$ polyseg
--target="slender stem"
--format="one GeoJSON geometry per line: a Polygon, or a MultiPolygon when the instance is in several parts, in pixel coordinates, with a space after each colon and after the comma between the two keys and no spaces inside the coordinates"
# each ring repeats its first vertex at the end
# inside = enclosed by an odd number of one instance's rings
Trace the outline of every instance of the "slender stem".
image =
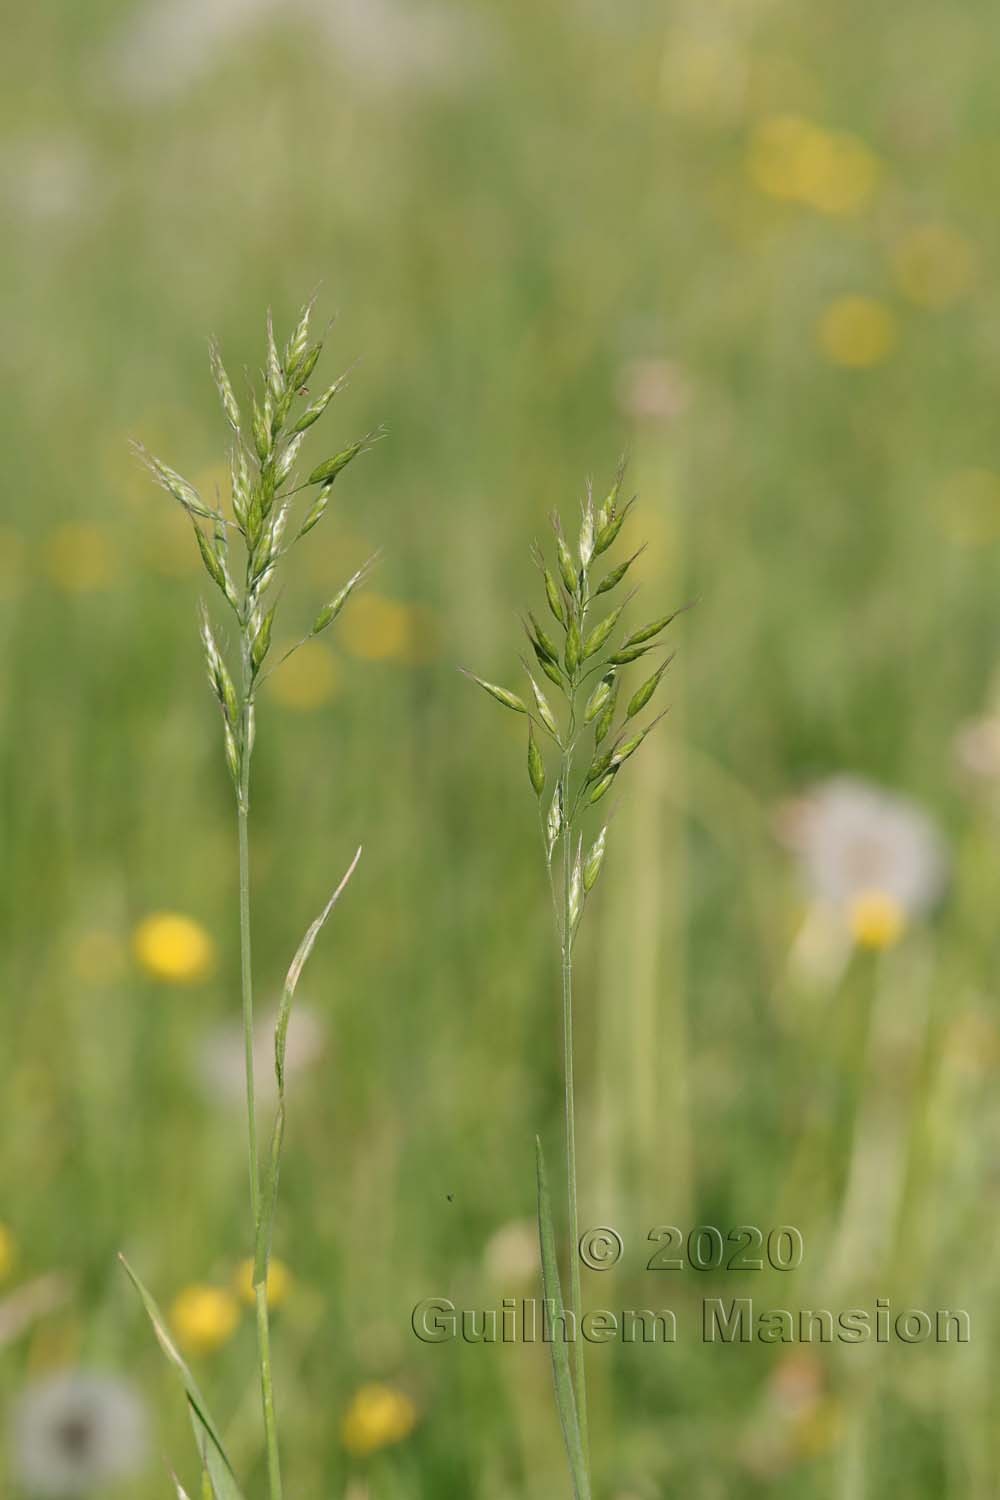
{"type": "MultiPolygon", "coordinates": [[[[250,679],[249,651],[245,645],[243,655],[244,703],[240,774],[237,802],[239,847],[241,969],[249,1164],[254,1237],[256,1242],[261,1216],[261,1191],[257,1131],[254,1067],[254,1025],[250,911],[249,844],[248,829],[251,707],[249,703],[250,679]]],[[[282,1500],[282,1486],[270,1356],[270,1341],[265,1272],[264,1282],[255,1286],[257,1315],[258,1357],[271,1500],[282,1500]]]]}
{"type": "Polygon", "coordinates": [[[242,1000],[242,1012],[244,1039],[246,1099],[248,1134],[251,1205],[255,1226],[258,1218],[260,1190],[255,1095],[254,1052],[254,1023],[250,915],[248,814],[245,785],[241,786],[238,802],[240,917],[242,1000]]]}
{"type": "Polygon", "coordinates": [[[267,1454],[269,1489],[272,1500],[281,1500],[282,1485],[271,1367],[269,1318],[265,1282],[256,1284],[255,1291],[258,1344],[264,1419],[267,1444],[267,1454]]]}
{"type": "MultiPolygon", "coordinates": [[[[577,1193],[573,1028],[571,887],[574,852],[571,825],[563,823],[563,890],[561,930],[566,1160],[568,1203],[568,1230],[570,1271],[569,1306],[572,1321],[576,1326],[573,1355],[578,1420],[585,1459],[588,1454],[588,1433],[584,1349],[579,1325],[582,1312],[582,1300],[579,1255],[579,1227],[577,1193]]],[[[568,807],[570,770],[573,744],[564,753],[562,763],[561,790],[563,808],[568,807]]]]}

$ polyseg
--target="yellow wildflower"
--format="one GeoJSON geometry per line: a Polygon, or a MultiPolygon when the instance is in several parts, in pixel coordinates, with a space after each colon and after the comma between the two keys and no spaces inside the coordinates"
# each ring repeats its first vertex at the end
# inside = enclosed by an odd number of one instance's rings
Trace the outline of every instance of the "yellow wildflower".
{"type": "MultiPolygon", "coordinates": [[[[269,1262],[267,1281],[267,1300],[269,1307],[276,1308],[287,1300],[292,1284],[292,1277],[289,1268],[278,1258],[272,1257],[269,1262]]],[[[240,1263],[234,1275],[234,1287],[241,1300],[249,1306],[255,1306],[256,1298],[253,1283],[253,1259],[247,1259],[240,1263]]]]}
{"type": "Polygon", "coordinates": [[[182,984],[199,982],[214,969],[215,948],[212,938],[204,928],[192,918],[179,913],[161,911],[152,913],[139,923],[133,936],[134,953],[139,963],[151,977],[161,981],[182,984]]]}
{"type": "Polygon", "coordinates": [[[798,166],[800,199],[825,214],[836,216],[848,216],[860,213],[868,206],[876,189],[880,169],[878,160],[861,139],[846,132],[829,132],[814,129],[802,142],[798,166]]]}
{"type": "MultiPolygon", "coordinates": [[[[300,712],[308,712],[323,706],[335,697],[339,681],[339,674],[336,659],[328,647],[321,641],[313,640],[302,644],[288,660],[280,665],[268,680],[268,689],[271,695],[281,706],[300,712]]],[[[275,651],[275,661],[280,661],[283,647],[275,651]]]]}
{"type": "Polygon", "coordinates": [[[843,1440],[844,1422],[842,1409],[834,1397],[827,1397],[796,1422],[793,1435],[795,1448],[804,1458],[815,1459],[835,1449],[843,1440]]]}
{"type": "Polygon", "coordinates": [[[792,114],[773,117],[761,123],[752,134],[748,151],[747,168],[751,179],[760,190],[770,196],[790,200],[797,198],[799,185],[798,158],[804,136],[811,128],[805,120],[792,114]]]}
{"type": "Polygon", "coordinates": [[[941,309],[952,305],[968,294],[974,285],[978,259],[975,247],[960,233],[943,225],[929,224],[910,230],[897,243],[892,252],[892,262],[896,280],[903,294],[918,305],[933,309],[941,309]]]}
{"type": "Polygon", "coordinates": [[[46,573],[56,586],[70,593],[84,593],[106,588],[112,580],[116,567],[116,557],[111,541],[103,528],[87,523],[65,523],[54,527],[45,544],[43,557],[46,573]]]}
{"type": "Polygon", "coordinates": [[[196,574],[201,576],[202,564],[196,548],[191,546],[192,539],[190,527],[178,506],[162,506],[144,515],[144,531],[142,541],[142,561],[148,568],[166,577],[181,578],[196,574]]]}
{"type": "Polygon", "coordinates": [[[877,365],[891,354],[897,339],[895,319],[887,306],[873,298],[861,296],[846,296],[833,302],[824,312],[818,326],[818,336],[821,348],[832,363],[848,368],[861,369],[877,365]]]}
{"type": "Polygon", "coordinates": [[[0,1283],[7,1279],[13,1268],[16,1257],[16,1248],[13,1234],[6,1225],[0,1222],[0,1283]]]}
{"type": "Polygon", "coordinates": [[[872,200],[879,174],[879,161],[861,139],[847,132],[830,132],[794,114],[769,118],[756,128],[750,140],[747,168],[756,186],[768,196],[805,203],[826,214],[846,216],[861,212],[872,200]]]}
{"type": "Polygon", "coordinates": [[[888,949],[898,943],[905,929],[906,915],[900,902],[890,894],[877,889],[871,889],[859,893],[851,902],[848,915],[850,929],[855,942],[859,947],[877,951],[888,949]]]}
{"type": "Polygon", "coordinates": [[[394,1387],[380,1383],[369,1383],[360,1387],[349,1404],[342,1423],[342,1443],[347,1452],[356,1457],[365,1457],[385,1447],[402,1441],[414,1430],[417,1418],[416,1407],[409,1397],[394,1387]]]}
{"type": "Polygon", "coordinates": [[[356,597],[344,611],[342,635],[346,648],[359,657],[369,660],[403,660],[407,658],[410,639],[410,619],[405,604],[369,592],[356,597]]]}
{"type": "Polygon", "coordinates": [[[196,1354],[208,1354],[223,1346],[232,1336],[240,1320],[239,1305],[235,1296],[226,1289],[206,1284],[196,1284],[184,1288],[174,1300],[171,1310],[170,1321],[180,1343],[189,1351],[196,1354]]]}

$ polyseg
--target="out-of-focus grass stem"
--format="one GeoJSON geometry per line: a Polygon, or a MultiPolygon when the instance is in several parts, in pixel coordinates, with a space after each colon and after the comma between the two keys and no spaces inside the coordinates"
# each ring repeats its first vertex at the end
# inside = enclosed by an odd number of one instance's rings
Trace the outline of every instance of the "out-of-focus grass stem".
{"type": "MultiPolygon", "coordinates": [[[[249,642],[244,634],[242,654],[242,676],[243,698],[240,774],[236,790],[239,852],[239,881],[242,1020],[244,1036],[245,1078],[251,1206],[256,1237],[261,1221],[261,1190],[255,1090],[254,1022],[250,896],[249,823],[249,788],[252,739],[252,671],[249,642]]],[[[282,1500],[282,1483],[271,1365],[269,1319],[265,1280],[255,1285],[258,1356],[270,1495],[271,1500],[282,1500]]]]}
{"type": "MultiPolygon", "coordinates": [[[[579,1260],[579,1232],[576,1149],[573,1013],[573,930],[571,898],[574,853],[572,823],[566,822],[563,829],[563,870],[562,907],[560,927],[563,1029],[566,1157],[568,1218],[567,1225],[570,1278],[568,1307],[572,1320],[578,1324],[582,1313],[582,1293],[579,1260]]],[[[578,1326],[573,1355],[578,1418],[584,1455],[588,1456],[588,1434],[584,1347],[578,1326]]],[[[570,742],[562,757],[560,787],[563,808],[569,806],[573,741],[572,737],[575,727],[575,704],[571,703],[570,742]]]]}

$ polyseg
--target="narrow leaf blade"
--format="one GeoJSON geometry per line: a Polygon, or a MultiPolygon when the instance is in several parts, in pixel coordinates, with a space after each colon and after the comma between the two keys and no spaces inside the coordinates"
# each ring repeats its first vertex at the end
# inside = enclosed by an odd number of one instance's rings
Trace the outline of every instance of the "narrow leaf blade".
{"type": "Polygon", "coordinates": [[[363,847],[359,846],[349,866],[323,909],[307,930],[296,952],[288,971],[283,989],[275,1031],[275,1069],[278,1091],[278,1099],[270,1145],[268,1165],[261,1204],[260,1221],[257,1225],[253,1276],[254,1284],[266,1286],[271,1237],[278,1187],[285,1121],[285,1051],[292,1004],[300,976],[321,931],[352,877],[362,855],[363,847]]]}
{"type": "Polygon", "coordinates": [[[243,1500],[219,1432],[195,1379],[171,1337],[161,1310],[125,1257],[119,1253],[119,1259],[141,1300],[158,1342],[166,1357],[178,1372],[184,1386],[197,1445],[203,1462],[209,1473],[216,1500],[243,1500]]]}

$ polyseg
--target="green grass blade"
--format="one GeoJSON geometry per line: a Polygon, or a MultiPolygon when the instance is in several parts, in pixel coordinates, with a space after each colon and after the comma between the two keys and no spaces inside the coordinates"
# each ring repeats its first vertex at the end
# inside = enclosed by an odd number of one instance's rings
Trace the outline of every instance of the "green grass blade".
{"type": "Polygon", "coordinates": [[[190,1416],[200,1457],[209,1477],[216,1500],[244,1500],[225,1451],[221,1437],[195,1379],[172,1339],[161,1311],[154,1299],[123,1255],[119,1254],[119,1259],[139,1295],[161,1349],[179,1373],[186,1392],[190,1416]]]}
{"type": "MultiPolygon", "coordinates": [[[[555,1337],[550,1344],[557,1405],[570,1468],[575,1500],[591,1500],[591,1487],[580,1432],[576,1400],[570,1368],[568,1344],[563,1338],[555,1337]]],[[[536,1153],[539,1233],[544,1297],[554,1305],[557,1317],[562,1318],[564,1308],[555,1247],[550,1192],[540,1139],[536,1136],[536,1153]]]]}
{"type": "Polygon", "coordinates": [[[285,1121],[284,1067],[287,1033],[293,999],[301,973],[326,922],[349,882],[361,857],[363,849],[359,846],[347,870],[323,910],[307,930],[288,970],[280,1003],[275,1033],[275,1068],[278,1090],[278,1099],[271,1139],[267,1171],[262,1197],[260,1222],[257,1227],[254,1263],[254,1285],[266,1284],[267,1271],[277,1191],[285,1121]]]}

